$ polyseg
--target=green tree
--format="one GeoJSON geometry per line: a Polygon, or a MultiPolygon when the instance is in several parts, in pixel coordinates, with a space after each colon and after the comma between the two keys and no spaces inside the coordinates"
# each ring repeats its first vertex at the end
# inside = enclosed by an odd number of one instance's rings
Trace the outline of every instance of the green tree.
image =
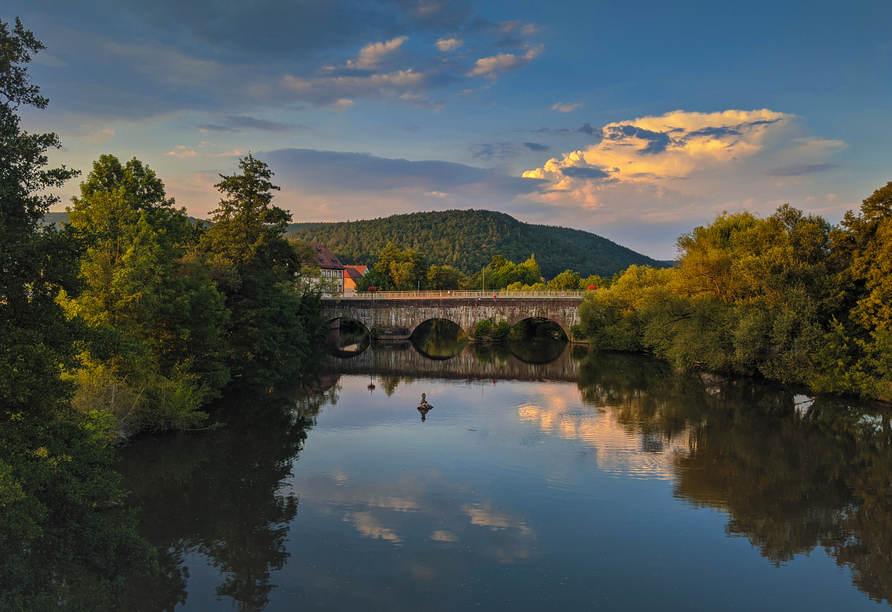
{"type": "MultiPolygon", "coordinates": [[[[410,249],[400,250],[391,241],[379,254],[378,261],[374,267],[374,271],[390,280],[389,284],[393,289],[405,291],[427,287],[427,280],[428,266],[426,258],[420,253],[410,249]]],[[[384,288],[379,285],[379,289],[384,288]]]]}
{"type": "Polygon", "coordinates": [[[443,266],[431,265],[427,275],[427,284],[429,289],[438,290],[455,290],[463,288],[467,284],[467,279],[461,271],[451,266],[447,265],[443,266]]]}
{"type": "Polygon", "coordinates": [[[548,290],[563,291],[573,291],[578,289],[580,282],[580,278],[579,274],[571,270],[567,270],[558,275],[547,284],[548,290]]]}
{"type": "Polygon", "coordinates": [[[45,48],[17,19],[14,27],[0,20],[0,254],[0,514],[0,609],[9,610],[103,609],[120,578],[139,567],[152,567],[152,554],[136,533],[131,515],[112,523],[96,509],[119,503],[123,495],[112,467],[113,453],[104,436],[109,424],[98,413],[80,414],[70,406],[71,384],[62,379],[62,367],[75,367],[74,344],[80,333],[77,321],[67,321],[54,299],[61,288],[73,289],[77,267],[69,232],[58,232],[40,226],[41,219],[55,199],[46,190],[57,188],[77,173],[65,168],[47,168],[46,150],[61,146],[56,134],[31,134],[21,130],[18,110],[22,105],[43,109],[48,103],[26,72],[32,56],[45,48]]]}
{"type": "Polygon", "coordinates": [[[273,191],[280,189],[271,182],[273,174],[265,163],[249,155],[239,161],[240,172],[229,176],[223,175],[216,186],[224,196],[213,214],[213,224],[201,238],[201,248],[214,256],[215,270],[225,271],[229,280],[223,288],[231,315],[227,328],[229,368],[247,383],[268,387],[285,379],[309,354],[309,337],[315,335],[320,327],[318,294],[299,294],[296,288],[302,266],[301,253],[282,236],[292,215],[272,204],[273,191]]]}
{"type": "Polygon", "coordinates": [[[62,298],[70,315],[82,316],[102,339],[117,336],[120,340],[107,356],[108,346],[93,346],[79,375],[81,401],[88,409],[96,404],[96,395],[129,388],[139,399],[130,405],[109,403],[108,409],[129,421],[120,425],[131,430],[189,427],[205,416],[198,408],[207,400],[217,396],[230,377],[223,359],[224,343],[222,333],[228,317],[223,298],[210,277],[211,268],[188,247],[194,233],[184,209],[175,209],[173,200],[166,198],[163,184],[152,170],[135,158],[122,165],[116,157],[104,154],[94,165],[69,211],[70,226],[80,234],[88,248],[81,265],[82,293],[75,299],[62,298]]]}

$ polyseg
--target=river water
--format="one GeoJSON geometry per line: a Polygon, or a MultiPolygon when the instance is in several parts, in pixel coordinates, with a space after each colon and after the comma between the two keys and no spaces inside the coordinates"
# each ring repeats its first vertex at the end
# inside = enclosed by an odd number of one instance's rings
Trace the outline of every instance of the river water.
{"type": "Polygon", "coordinates": [[[160,550],[168,575],[133,585],[130,610],[160,610],[389,610],[778,610],[841,611],[887,609],[892,581],[892,436],[888,414],[851,402],[798,395],[789,390],[703,374],[680,374],[648,357],[592,353],[580,348],[539,342],[495,348],[460,347],[456,355],[427,346],[374,346],[351,358],[328,358],[310,394],[278,390],[278,395],[234,401],[220,429],[143,439],[124,451],[122,469],[132,505],[140,507],[140,532],[160,550]]]}

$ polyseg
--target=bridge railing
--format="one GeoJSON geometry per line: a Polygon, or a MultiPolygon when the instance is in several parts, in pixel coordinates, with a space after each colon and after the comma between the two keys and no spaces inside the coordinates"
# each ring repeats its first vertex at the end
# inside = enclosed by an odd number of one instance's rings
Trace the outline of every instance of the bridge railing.
{"type": "Polygon", "coordinates": [[[401,291],[392,291],[360,292],[348,290],[342,294],[324,295],[322,299],[370,299],[381,300],[404,299],[466,299],[470,298],[495,299],[534,298],[581,298],[588,292],[584,291],[534,291],[510,290],[487,291],[447,290],[401,291]]]}

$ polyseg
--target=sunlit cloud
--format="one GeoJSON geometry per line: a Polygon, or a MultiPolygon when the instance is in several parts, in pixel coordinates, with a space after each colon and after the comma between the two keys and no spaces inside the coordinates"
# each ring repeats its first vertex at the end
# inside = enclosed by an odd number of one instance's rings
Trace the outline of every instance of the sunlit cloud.
{"type": "Polygon", "coordinates": [[[532,197],[541,203],[570,209],[581,208],[598,214],[603,222],[667,223],[713,216],[718,212],[749,206],[766,213],[777,199],[787,197],[785,185],[771,185],[759,177],[769,176],[802,179],[833,169],[837,165],[823,160],[846,146],[839,141],[803,136],[804,126],[796,115],[762,109],[753,111],[731,110],[713,113],[675,112],[612,123],[597,129],[586,123],[584,132],[596,140],[591,146],[551,158],[540,167],[523,172],[524,177],[548,181],[548,191],[532,197]]]}
{"type": "Polygon", "coordinates": [[[199,153],[192,149],[186,147],[182,145],[179,145],[169,152],[165,153],[165,156],[180,158],[191,158],[198,157],[199,153]]]}
{"type": "Polygon", "coordinates": [[[497,73],[515,69],[529,65],[530,62],[541,53],[542,47],[530,47],[524,55],[520,56],[508,53],[504,53],[484,58],[478,59],[471,70],[466,74],[469,76],[484,76],[495,77],[497,73]]]}
{"type": "Polygon", "coordinates": [[[377,67],[380,62],[387,56],[398,50],[408,37],[402,36],[383,42],[372,43],[362,48],[359,53],[356,60],[347,60],[347,67],[357,69],[368,70],[377,67]]]}
{"type": "Polygon", "coordinates": [[[440,38],[436,43],[437,49],[443,52],[453,51],[461,47],[464,43],[463,39],[455,38],[440,38]]]}
{"type": "Polygon", "coordinates": [[[582,107],[582,103],[567,103],[559,102],[551,106],[551,109],[559,112],[566,113],[571,112],[578,109],[582,107]]]}

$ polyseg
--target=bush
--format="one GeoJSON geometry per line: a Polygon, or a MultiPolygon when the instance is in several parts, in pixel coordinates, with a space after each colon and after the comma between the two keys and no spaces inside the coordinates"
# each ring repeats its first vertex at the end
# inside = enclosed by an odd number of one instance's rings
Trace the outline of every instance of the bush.
{"type": "Polygon", "coordinates": [[[493,326],[493,322],[489,319],[485,319],[477,323],[474,330],[473,334],[473,338],[477,341],[481,341],[487,339],[491,332],[493,326]]]}

